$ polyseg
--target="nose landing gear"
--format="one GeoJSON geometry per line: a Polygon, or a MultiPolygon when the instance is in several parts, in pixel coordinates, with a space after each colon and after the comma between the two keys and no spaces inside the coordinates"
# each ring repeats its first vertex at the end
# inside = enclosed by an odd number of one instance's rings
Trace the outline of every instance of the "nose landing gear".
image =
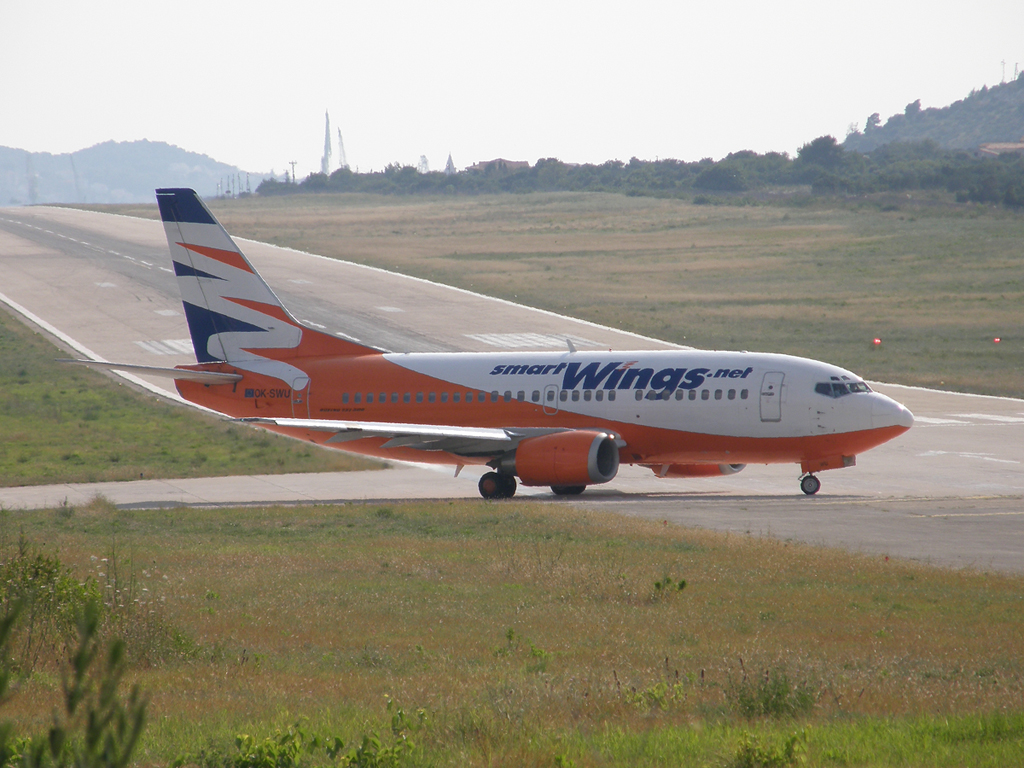
{"type": "Polygon", "coordinates": [[[808,495],[814,495],[820,490],[821,484],[820,480],[815,476],[811,474],[805,474],[800,480],[800,487],[803,492],[808,495]]]}

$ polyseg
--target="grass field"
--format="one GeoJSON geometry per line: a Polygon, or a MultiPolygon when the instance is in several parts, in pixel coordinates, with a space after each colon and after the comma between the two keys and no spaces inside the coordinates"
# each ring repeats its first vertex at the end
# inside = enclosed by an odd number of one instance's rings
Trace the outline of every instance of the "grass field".
{"type": "MultiPolygon", "coordinates": [[[[385,748],[394,744],[393,723],[417,746],[400,764],[445,766],[550,765],[784,765],[786,739],[811,765],[892,766],[1014,765],[1024,763],[1024,583],[1021,578],[945,570],[780,541],[685,529],[551,504],[471,502],[206,510],[120,511],[99,499],[87,507],[0,518],[0,540],[8,557],[18,530],[47,553],[57,553],[78,579],[93,578],[109,594],[130,588],[137,599],[131,633],[132,676],[151,696],[149,723],[137,759],[144,765],[166,765],[177,757],[211,768],[235,753],[234,737],[245,732],[260,741],[298,722],[307,733],[355,743],[377,731],[385,748]]],[[[2,709],[23,730],[42,729],[61,686],[53,667],[39,670],[2,709]]]]}
{"type": "MultiPolygon", "coordinates": [[[[231,234],[403,272],[667,340],[702,347],[786,352],[831,361],[875,380],[981,393],[1024,397],[1024,214],[977,206],[952,206],[940,200],[820,201],[807,205],[711,206],[679,201],[600,194],[561,193],[460,198],[415,198],[321,195],[215,201],[210,205],[231,234]]],[[[156,217],[155,206],[125,206],[117,211],[156,217]]]]}
{"type": "Polygon", "coordinates": [[[222,476],[235,474],[370,469],[381,464],[337,452],[327,452],[260,430],[210,417],[188,408],[170,405],[154,396],[137,392],[102,374],[53,362],[67,355],[8,314],[0,310],[0,485],[13,486],[52,483],[113,481],[146,478],[222,476]]]}

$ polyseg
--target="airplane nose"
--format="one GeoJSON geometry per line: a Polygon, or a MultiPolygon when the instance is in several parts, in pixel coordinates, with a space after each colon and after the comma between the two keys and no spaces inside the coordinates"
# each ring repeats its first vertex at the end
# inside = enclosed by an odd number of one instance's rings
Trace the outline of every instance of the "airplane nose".
{"type": "Polygon", "coordinates": [[[912,427],[914,423],[914,417],[911,411],[897,401],[878,393],[874,393],[875,397],[872,406],[872,427],[877,428],[899,426],[906,430],[912,427]]]}

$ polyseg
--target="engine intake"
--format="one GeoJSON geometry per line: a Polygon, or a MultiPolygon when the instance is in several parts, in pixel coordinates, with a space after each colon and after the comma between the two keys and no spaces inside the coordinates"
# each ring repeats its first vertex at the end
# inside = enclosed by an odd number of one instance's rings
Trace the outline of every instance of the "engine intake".
{"type": "Polygon", "coordinates": [[[607,433],[582,430],[550,434],[523,440],[512,454],[502,458],[498,466],[500,470],[517,475],[525,486],[573,486],[606,483],[616,476],[619,466],[619,453],[615,438],[607,433]]]}

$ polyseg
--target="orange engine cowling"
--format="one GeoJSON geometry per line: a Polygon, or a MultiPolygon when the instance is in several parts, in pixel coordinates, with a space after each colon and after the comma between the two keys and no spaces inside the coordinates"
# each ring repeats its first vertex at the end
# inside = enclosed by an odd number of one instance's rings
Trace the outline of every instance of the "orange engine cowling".
{"type": "Polygon", "coordinates": [[[524,440],[519,444],[513,454],[501,462],[500,469],[517,474],[523,484],[529,486],[557,485],[562,486],[588,485],[608,482],[616,476],[619,466],[619,455],[615,437],[603,432],[582,430],[545,435],[524,440]]]}
{"type": "Polygon", "coordinates": [[[661,477],[671,477],[675,478],[688,477],[707,477],[736,474],[745,468],[746,464],[671,464],[667,465],[655,465],[650,467],[654,473],[661,477]]]}

